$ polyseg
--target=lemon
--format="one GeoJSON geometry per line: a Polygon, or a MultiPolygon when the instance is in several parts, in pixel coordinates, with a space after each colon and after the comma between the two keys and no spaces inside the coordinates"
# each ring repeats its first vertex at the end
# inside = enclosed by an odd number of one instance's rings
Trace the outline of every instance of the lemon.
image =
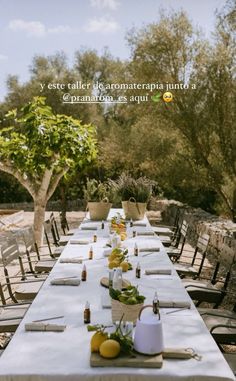
{"type": "Polygon", "coordinates": [[[129,266],[128,262],[124,261],[122,263],[121,261],[120,267],[122,268],[122,272],[127,272],[129,268],[129,266]]]}
{"type": "Polygon", "coordinates": [[[99,331],[93,334],[95,335],[92,336],[90,344],[91,348],[91,352],[99,352],[100,345],[108,338],[108,334],[103,332],[99,332],[99,331]]]}
{"type": "Polygon", "coordinates": [[[120,262],[116,260],[112,260],[114,261],[110,261],[108,265],[109,269],[112,269],[116,267],[119,267],[120,262]]]}
{"type": "Polygon", "coordinates": [[[122,232],[120,236],[121,236],[121,241],[123,241],[127,238],[127,234],[124,232],[122,232]]]}
{"type": "Polygon", "coordinates": [[[120,351],[121,350],[120,345],[117,341],[110,339],[108,339],[101,344],[99,350],[101,356],[105,358],[109,358],[111,359],[116,357],[119,355],[120,351]]]}

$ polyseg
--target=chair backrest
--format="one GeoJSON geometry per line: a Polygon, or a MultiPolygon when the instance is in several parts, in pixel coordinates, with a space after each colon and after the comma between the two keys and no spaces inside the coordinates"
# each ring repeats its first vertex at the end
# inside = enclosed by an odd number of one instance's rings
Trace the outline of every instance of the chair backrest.
{"type": "Polygon", "coordinates": [[[69,226],[66,216],[66,214],[62,212],[59,213],[61,228],[62,229],[64,236],[68,230],[69,232],[69,226]]]}
{"type": "Polygon", "coordinates": [[[194,266],[197,255],[200,252],[202,254],[202,258],[201,258],[198,270],[197,277],[199,277],[203,268],[203,267],[207,253],[208,243],[209,245],[210,236],[206,234],[200,234],[198,239],[197,243],[192,260],[191,265],[192,266],[194,266]]]}
{"type": "Polygon", "coordinates": [[[187,222],[185,221],[187,220],[183,220],[182,223],[180,231],[182,236],[185,237],[187,236],[188,228],[189,226],[187,222]]]}
{"type": "Polygon", "coordinates": [[[225,244],[223,244],[220,251],[219,259],[221,267],[223,267],[226,269],[231,270],[231,268],[235,263],[236,265],[236,253],[235,249],[232,248],[225,244]]]}
{"type": "Polygon", "coordinates": [[[196,245],[198,249],[199,252],[204,253],[205,253],[208,247],[209,242],[210,238],[211,237],[207,234],[202,234],[201,236],[200,234],[197,242],[197,245],[196,245]]]}
{"type": "MultiPolygon", "coordinates": [[[[45,221],[44,222],[44,233],[46,241],[49,251],[50,256],[54,258],[52,249],[50,241],[49,236],[52,235],[52,225],[50,220],[49,219],[45,221]]],[[[53,243],[55,244],[54,240],[54,236],[53,239],[53,243]]]]}
{"type": "Polygon", "coordinates": [[[53,239],[55,245],[57,246],[59,245],[60,237],[56,221],[55,217],[53,213],[53,211],[50,215],[49,222],[50,220],[51,226],[51,231],[53,239]]]}
{"type": "Polygon", "coordinates": [[[2,262],[4,267],[8,266],[11,262],[15,260],[20,258],[20,254],[17,242],[15,238],[11,237],[1,246],[1,252],[2,262]]]}

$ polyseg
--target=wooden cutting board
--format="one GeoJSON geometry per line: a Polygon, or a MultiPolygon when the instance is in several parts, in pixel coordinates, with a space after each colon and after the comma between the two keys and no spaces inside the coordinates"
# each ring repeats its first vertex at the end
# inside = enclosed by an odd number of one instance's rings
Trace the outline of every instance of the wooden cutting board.
{"type": "MultiPolygon", "coordinates": [[[[103,277],[102,279],[101,277],[100,284],[104,287],[109,288],[109,279],[107,277],[103,277]]],[[[126,289],[127,287],[131,285],[131,283],[127,280],[123,278],[122,281],[122,289],[126,289]]]]}
{"type": "Polygon", "coordinates": [[[122,367],[145,368],[161,368],[163,363],[163,358],[170,359],[188,359],[192,358],[193,353],[191,349],[179,348],[165,348],[162,354],[152,356],[139,354],[140,353],[135,353],[135,357],[121,356],[117,358],[113,359],[107,359],[103,358],[97,353],[91,353],[90,362],[91,367],[122,367]]]}
{"type": "Polygon", "coordinates": [[[113,359],[108,359],[102,358],[99,354],[95,353],[91,353],[90,362],[91,367],[122,367],[145,368],[161,368],[163,363],[163,359],[161,354],[159,355],[151,356],[147,356],[139,354],[136,354],[135,357],[121,356],[117,358],[113,359]]]}

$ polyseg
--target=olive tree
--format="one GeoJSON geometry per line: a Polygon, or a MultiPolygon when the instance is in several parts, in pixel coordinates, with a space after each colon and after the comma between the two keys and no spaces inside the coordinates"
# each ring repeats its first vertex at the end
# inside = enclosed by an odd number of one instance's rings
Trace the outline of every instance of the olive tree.
{"type": "Polygon", "coordinates": [[[19,111],[15,110],[9,111],[4,122],[6,126],[0,130],[0,170],[8,173],[12,175],[25,187],[32,197],[34,201],[34,229],[36,240],[40,244],[42,240],[43,226],[45,215],[45,209],[48,201],[54,193],[61,178],[70,170],[76,166],[81,168],[93,160],[96,156],[96,150],[95,127],[91,125],[83,125],[80,120],[74,118],[66,115],[54,114],[51,108],[45,104],[45,98],[41,97],[36,97],[19,111]]]}

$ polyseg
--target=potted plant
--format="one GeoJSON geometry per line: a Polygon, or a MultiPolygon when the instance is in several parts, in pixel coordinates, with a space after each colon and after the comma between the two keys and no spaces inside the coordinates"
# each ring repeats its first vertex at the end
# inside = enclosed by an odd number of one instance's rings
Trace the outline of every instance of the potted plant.
{"type": "Polygon", "coordinates": [[[150,180],[145,177],[140,177],[137,179],[132,178],[129,174],[122,174],[118,179],[118,180],[113,182],[116,193],[120,197],[122,202],[122,206],[124,210],[125,216],[128,219],[136,220],[140,220],[144,218],[145,213],[147,204],[150,198],[152,193],[152,189],[156,182],[150,180]]]}
{"type": "Polygon", "coordinates": [[[110,201],[111,201],[112,197],[112,192],[111,188],[107,183],[103,183],[94,179],[88,179],[86,185],[84,188],[84,197],[87,202],[88,208],[90,215],[90,220],[106,220],[112,205],[110,201]]]}
{"type": "Polygon", "coordinates": [[[139,294],[137,287],[130,285],[123,291],[116,290],[112,288],[109,289],[111,300],[111,304],[112,320],[113,322],[118,321],[122,318],[122,320],[127,321],[131,321],[135,324],[139,314],[140,310],[143,306],[145,298],[144,296],[139,294]]]}

